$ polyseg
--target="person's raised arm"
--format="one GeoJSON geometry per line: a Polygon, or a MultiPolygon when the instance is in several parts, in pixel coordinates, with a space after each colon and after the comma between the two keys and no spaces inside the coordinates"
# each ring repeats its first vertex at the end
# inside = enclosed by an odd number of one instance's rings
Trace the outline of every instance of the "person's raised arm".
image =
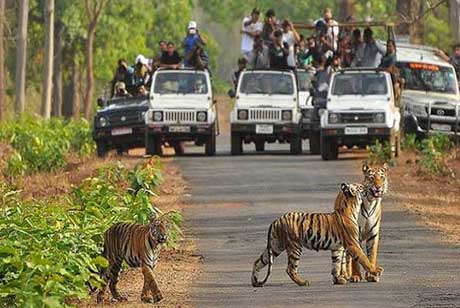
{"type": "Polygon", "coordinates": [[[448,55],[444,53],[441,49],[436,49],[435,52],[436,55],[442,59],[447,62],[450,62],[450,59],[448,55]]]}
{"type": "Polygon", "coordinates": [[[300,36],[296,29],[295,28],[292,22],[293,21],[289,21],[290,28],[294,36],[295,42],[295,43],[299,43],[300,41],[300,36]]]}

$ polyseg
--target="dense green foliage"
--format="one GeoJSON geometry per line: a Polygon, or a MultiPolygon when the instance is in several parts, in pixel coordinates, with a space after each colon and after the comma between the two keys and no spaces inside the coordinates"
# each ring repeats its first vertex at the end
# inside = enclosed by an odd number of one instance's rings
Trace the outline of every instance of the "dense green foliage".
{"type": "Polygon", "coordinates": [[[12,191],[4,185],[0,186],[0,212],[0,307],[57,307],[64,306],[77,298],[82,299],[88,296],[88,283],[93,286],[100,286],[100,279],[98,273],[100,268],[107,266],[107,261],[100,256],[103,244],[103,233],[116,221],[131,221],[144,224],[148,223],[152,213],[156,212],[159,219],[164,219],[170,225],[169,246],[173,246],[180,236],[181,215],[175,212],[163,214],[156,208],[152,206],[150,198],[161,181],[161,166],[157,160],[129,171],[120,165],[103,168],[96,177],[86,179],[66,200],[54,201],[22,201],[18,191],[12,191]],[[127,185],[134,182],[143,187],[132,194],[132,189],[126,190],[127,185]]]}
{"type": "Polygon", "coordinates": [[[9,142],[15,151],[8,160],[8,167],[4,171],[6,175],[11,176],[23,175],[43,171],[54,171],[64,166],[67,162],[66,156],[71,152],[75,152],[82,156],[86,156],[94,152],[95,146],[91,136],[91,125],[85,120],[64,120],[56,118],[46,121],[36,117],[24,116],[18,120],[4,122],[0,123],[0,141],[9,142]]]}

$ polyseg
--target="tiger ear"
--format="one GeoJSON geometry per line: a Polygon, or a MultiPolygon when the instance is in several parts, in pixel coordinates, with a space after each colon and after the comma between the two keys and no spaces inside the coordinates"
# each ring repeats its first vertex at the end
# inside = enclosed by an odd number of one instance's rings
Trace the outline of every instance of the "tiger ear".
{"type": "Polygon", "coordinates": [[[366,163],[365,162],[362,166],[362,171],[365,175],[367,173],[370,168],[370,166],[366,163]]]}
{"type": "Polygon", "coordinates": [[[386,173],[388,171],[389,167],[387,163],[384,163],[382,167],[385,171],[386,173]]]}
{"type": "Polygon", "coordinates": [[[350,194],[349,185],[350,184],[344,183],[341,184],[341,188],[342,192],[346,195],[349,195],[350,194]]]}

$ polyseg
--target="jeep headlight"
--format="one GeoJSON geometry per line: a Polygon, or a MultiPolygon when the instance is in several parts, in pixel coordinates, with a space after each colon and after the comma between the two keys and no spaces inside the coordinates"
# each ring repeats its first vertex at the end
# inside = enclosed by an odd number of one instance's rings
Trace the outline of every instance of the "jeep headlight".
{"type": "Polygon", "coordinates": [[[373,118],[375,123],[384,123],[385,121],[385,113],[376,113],[373,118]]]}
{"type": "Polygon", "coordinates": [[[427,116],[427,112],[425,107],[424,105],[416,104],[406,104],[406,109],[409,113],[414,115],[417,116],[427,116]]]}
{"type": "Polygon", "coordinates": [[[242,109],[240,110],[238,110],[238,120],[247,120],[248,118],[248,110],[242,109]]]}
{"type": "Polygon", "coordinates": [[[329,116],[329,123],[333,124],[337,124],[339,121],[339,115],[336,113],[330,113],[329,116]]]}
{"type": "Polygon", "coordinates": [[[153,111],[153,117],[152,117],[155,122],[159,122],[163,120],[163,112],[159,111],[155,111],[154,113],[153,111]]]}
{"type": "Polygon", "coordinates": [[[292,119],[292,111],[290,110],[283,110],[282,113],[282,120],[285,121],[291,121],[292,119]]]}
{"type": "Polygon", "coordinates": [[[107,119],[104,117],[100,117],[99,120],[99,124],[101,127],[105,127],[107,124],[107,119]]]}
{"type": "Polygon", "coordinates": [[[201,112],[197,112],[197,121],[200,122],[205,122],[207,119],[207,112],[203,111],[199,111],[201,112]]]}

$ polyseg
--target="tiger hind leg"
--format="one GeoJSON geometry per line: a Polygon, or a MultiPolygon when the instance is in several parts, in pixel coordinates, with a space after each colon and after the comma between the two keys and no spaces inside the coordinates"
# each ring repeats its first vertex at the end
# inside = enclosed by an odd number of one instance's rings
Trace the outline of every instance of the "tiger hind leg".
{"type": "Polygon", "coordinates": [[[102,274],[102,276],[103,284],[97,295],[97,303],[102,303],[104,299],[104,296],[106,292],[107,286],[110,280],[110,271],[107,269],[106,268],[102,274]]]}
{"type": "Polygon", "coordinates": [[[299,286],[309,286],[310,284],[308,280],[302,279],[298,273],[298,267],[300,260],[302,249],[299,245],[294,247],[289,247],[287,250],[288,261],[288,265],[286,271],[290,278],[299,286]]]}
{"type": "Polygon", "coordinates": [[[123,295],[120,294],[117,289],[116,286],[118,282],[120,270],[121,270],[122,261],[117,260],[114,264],[110,264],[108,271],[109,271],[110,277],[109,288],[114,299],[118,301],[127,301],[127,296],[123,295]]]}
{"type": "Polygon", "coordinates": [[[144,266],[142,267],[142,271],[144,278],[144,285],[141,297],[142,302],[152,303],[156,303],[160,302],[163,298],[163,296],[154,278],[153,271],[149,266],[144,266]],[[152,294],[152,296],[149,296],[149,290],[152,294]]]}

